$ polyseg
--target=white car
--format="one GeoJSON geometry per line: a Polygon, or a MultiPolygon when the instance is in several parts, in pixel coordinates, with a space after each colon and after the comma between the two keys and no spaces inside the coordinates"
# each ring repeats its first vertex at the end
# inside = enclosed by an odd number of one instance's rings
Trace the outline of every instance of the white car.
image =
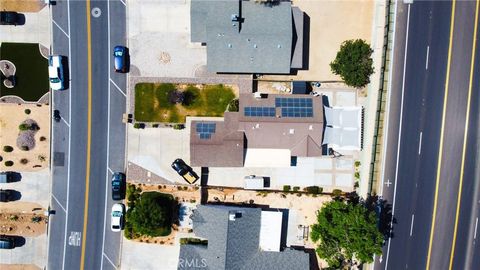
{"type": "Polygon", "coordinates": [[[124,216],[125,208],[123,204],[119,203],[112,205],[111,218],[111,230],[114,232],[118,232],[122,230],[124,221],[124,216]]]}
{"type": "Polygon", "coordinates": [[[63,62],[64,56],[56,55],[51,55],[49,58],[49,63],[48,70],[49,76],[50,86],[52,90],[63,90],[66,88],[65,85],[65,80],[63,62]]]}

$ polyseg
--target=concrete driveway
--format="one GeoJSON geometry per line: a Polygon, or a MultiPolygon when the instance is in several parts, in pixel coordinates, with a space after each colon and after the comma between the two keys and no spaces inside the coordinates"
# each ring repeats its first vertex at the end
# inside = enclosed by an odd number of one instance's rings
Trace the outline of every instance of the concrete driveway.
{"type": "MultiPolygon", "coordinates": [[[[17,247],[13,249],[9,250],[0,249],[0,269],[2,269],[1,264],[34,264],[42,268],[46,265],[46,259],[47,255],[45,245],[46,247],[47,240],[46,233],[37,237],[31,238],[24,238],[24,243],[16,243],[17,247]]],[[[17,242],[23,242],[22,240],[17,242]]]]}
{"type": "Polygon", "coordinates": [[[195,77],[195,71],[206,64],[206,48],[198,44],[190,43],[190,1],[182,0],[164,0],[160,1],[142,0],[133,0],[128,2],[128,40],[131,58],[131,69],[130,76],[157,77],[195,77]]]}
{"type": "Polygon", "coordinates": [[[128,161],[133,163],[169,181],[184,183],[184,181],[171,167],[171,163],[177,158],[182,158],[188,165],[190,160],[189,130],[188,127],[182,130],[175,130],[172,128],[157,128],[135,129],[132,125],[128,125],[128,161]]]}
{"type": "Polygon", "coordinates": [[[0,184],[0,188],[7,189],[12,189],[17,191],[21,193],[20,201],[37,203],[41,205],[46,209],[48,208],[50,197],[49,195],[50,191],[50,173],[48,168],[37,172],[24,172],[20,173],[22,177],[20,181],[6,184],[0,184]]]}
{"type": "Polygon", "coordinates": [[[35,43],[39,43],[48,48],[50,47],[51,43],[50,20],[49,9],[46,5],[44,8],[37,13],[22,13],[25,17],[25,24],[16,26],[4,25],[0,25],[0,32],[1,42],[12,42],[35,43]]]}

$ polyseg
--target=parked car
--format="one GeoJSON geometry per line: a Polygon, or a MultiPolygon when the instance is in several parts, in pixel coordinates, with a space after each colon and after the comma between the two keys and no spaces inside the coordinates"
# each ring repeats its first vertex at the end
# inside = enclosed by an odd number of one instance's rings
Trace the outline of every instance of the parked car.
{"type": "Polygon", "coordinates": [[[0,183],[6,183],[13,182],[14,180],[14,173],[12,172],[0,172],[0,183]]]}
{"type": "Polygon", "coordinates": [[[0,11],[0,25],[17,25],[19,20],[19,15],[17,12],[11,11],[0,11]]]}
{"type": "Polygon", "coordinates": [[[114,68],[115,72],[124,73],[128,72],[128,50],[126,47],[122,46],[115,46],[113,56],[114,54],[114,68]]]}
{"type": "Polygon", "coordinates": [[[64,66],[63,64],[65,61],[65,57],[60,55],[52,55],[50,56],[49,57],[49,66],[48,68],[50,84],[51,89],[56,90],[62,90],[66,89],[65,74],[64,66]]]}
{"type": "Polygon", "coordinates": [[[118,232],[122,230],[123,229],[124,219],[125,207],[122,203],[117,203],[112,206],[111,217],[111,230],[114,232],[118,232]]]}
{"type": "Polygon", "coordinates": [[[57,122],[58,122],[62,119],[61,118],[59,110],[54,110],[53,113],[53,119],[57,122]]]}
{"type": "Polygon", "coordinates": [[[11,190],[6,190],[0,189],[0,202],[8,202],[12,200],[12,194],[11,190]]]}
{"type": "Polygon", "coordinates": [[[190,184],[192,184],[196,182],[197,181],[199,177],[193,172],[192,168],[187,165],[182,159],[177,159],[172,163],[171,167],[190,184]]]}
{"type": "Polygon", "coordinates": [[[15,246],[15,242],[13,237],[4,235],[0,235],[0,249],[13,249],[15,246]]]}
{"type": "Polygon", "coordinates": [[[125,174],[118,172],[117,172],[113,174],[111,182],[112,190],[112,199],[115,200],[122,200],[124,196],[125,176],[125,174]]]}

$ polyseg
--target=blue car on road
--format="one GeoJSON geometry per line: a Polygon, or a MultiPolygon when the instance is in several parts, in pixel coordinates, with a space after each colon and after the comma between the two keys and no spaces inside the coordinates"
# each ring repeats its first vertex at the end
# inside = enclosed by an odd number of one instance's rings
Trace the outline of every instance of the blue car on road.
{"type": "Polygon", "coordinates": [[[114,66],[115,72],[124,73],[128,72],[128,57],[127,59],[128,54],[128,50],[126,47],[122,46],[115,46],[113,56],[114,54],[114,66]]]}

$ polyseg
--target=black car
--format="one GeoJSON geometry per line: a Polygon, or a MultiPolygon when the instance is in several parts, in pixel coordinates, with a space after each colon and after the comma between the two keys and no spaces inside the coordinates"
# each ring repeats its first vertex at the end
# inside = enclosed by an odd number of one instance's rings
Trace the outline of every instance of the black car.
{"type": "Polygon", "coordinates": [[[7,202],[12,200],[12,192],[10,190],[6,190],[0,189],[0,202],[7,202]]]}
{"type": "Polygon", "coordinates": [[[0,249],[13,249],[15,246],[15,242],[13,237],[8,236],[4,235],[0,235],[0,249]]]}
{"type": "Polygon", "coordinates": [[[112,199],[115,200],[122,200],[124,196],[123,197],[124,192],[125,180],[125,174],[118,172],[117,172],[113,174],[111,183],[112,189],[112,199]]]}
{"type": "Polygon", "coordinates": [[[61,118],[59,110],[54,110],[53,113],[53,119],[57,122],[58,122],[62,119],[61,118]]]}
{"type": "Polygon", "coordinates": [[[0,11],[0,25],[17,25],[18,23],[19,15],[17,12],[11,11],[0,11]]]}
{"type": "Polygon", "coordinates": [[[191,167],[186,164],[182,159],[177,159],[172,163],[171,167],[190,184],[192,184],[196,182],[199,178],[193,171],[191,167]]]}
{"type": "Polygon", "coordinates": [[[0,183],[6,183],[13,182],[14,180],[14,173],[12,172],[0,172],[0,183]]]}

